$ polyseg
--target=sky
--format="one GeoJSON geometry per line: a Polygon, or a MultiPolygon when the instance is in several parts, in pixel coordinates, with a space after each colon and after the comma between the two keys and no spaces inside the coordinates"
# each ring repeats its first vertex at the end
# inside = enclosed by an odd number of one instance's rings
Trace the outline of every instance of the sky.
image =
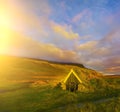
{"type": "Polygon", "coordinates": [[[120,74],[120,0],[0,0],[0,54],[4,54],[11,55],[49,60],[53,61],[64,62],[81,63],[87,67],[94,69],[104,74],[120,74]]]}

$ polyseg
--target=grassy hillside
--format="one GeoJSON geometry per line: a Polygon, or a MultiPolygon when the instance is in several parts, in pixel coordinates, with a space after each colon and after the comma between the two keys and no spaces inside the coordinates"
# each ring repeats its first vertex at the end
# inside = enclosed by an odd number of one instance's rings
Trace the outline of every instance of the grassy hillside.
{"type": "Polygon", "coordinates": [[[39,60],[24,58],[5,56],[0,56],[0,112],[97,112],[120,112],[120,80],[119,75],[117,78],[105,77],[99,73],[93,70],[86,68],[82,65],[69,63],[58,63],[41,60],[39,60]],[[79,76],[84,83],[85,87],[83,91],[81,91],[74,93],[69,92],[55,87],[58,82],[62,82],[69,72],[71,68],[73,68],[79,76]]]}
{"type": "MultiPolygon", "coordinates": [[[[24,58],[15,57],[5,56],[0,56],[0,77],[1,85],[3,80],[3,82],[7,81],[7,83],[29,83],[37,83],[37,82],[42,84],[55,83],[59,82],[65,79],[65,78],[69,72],[72,67],[76,72],[77,72],[81,79],[85,81],[89,79],[87,78],[91,78],[100,76],[100,74],[93,70],[88,69],[86,68],[81,64],[63,63],[58,63],[41,60],[32,59],[24,58]]],[[[4,87],[4,84],[3,85],[4,87]]]]}

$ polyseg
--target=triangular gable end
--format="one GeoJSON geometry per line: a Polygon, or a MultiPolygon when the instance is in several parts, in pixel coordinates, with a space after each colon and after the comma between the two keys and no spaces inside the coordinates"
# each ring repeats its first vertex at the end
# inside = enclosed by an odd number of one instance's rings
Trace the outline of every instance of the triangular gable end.
{"type": "Polygon", "coordinates": [[[82,83],[81,79],[80,79],[74,71],[72,68],[71,70],[66,78],[65,78],[64,82],[65,84],[68,78],[69,78],[72,73],[73,73],[73,75],[77,78],[80,83],[82,83]]]}

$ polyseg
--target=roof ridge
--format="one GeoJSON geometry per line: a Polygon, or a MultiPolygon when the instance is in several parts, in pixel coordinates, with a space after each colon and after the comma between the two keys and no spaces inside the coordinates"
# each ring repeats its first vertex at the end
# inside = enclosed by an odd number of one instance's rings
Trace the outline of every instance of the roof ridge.
{"type": "Polygon", "coordinates": [[[73,69],[72,68],[63,82],[66,83],[67,80],[72,73],[73,73],[73,75],[77,78],[80,83],[82,83],[81,79],[79,78],[73,69]]]}

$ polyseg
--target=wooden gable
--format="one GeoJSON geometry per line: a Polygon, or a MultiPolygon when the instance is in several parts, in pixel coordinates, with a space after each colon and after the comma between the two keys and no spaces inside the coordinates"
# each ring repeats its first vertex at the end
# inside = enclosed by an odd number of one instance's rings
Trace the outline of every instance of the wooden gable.
{"type": "Polygon", "coordinates": [[[71,82],[76,82],[77,84],[82,83],[81,79],[80,79],[76,73],[75,73],[73,69],[71,69],[71,70],[67,76],[64,81],[65,84],[71,82]]]}

